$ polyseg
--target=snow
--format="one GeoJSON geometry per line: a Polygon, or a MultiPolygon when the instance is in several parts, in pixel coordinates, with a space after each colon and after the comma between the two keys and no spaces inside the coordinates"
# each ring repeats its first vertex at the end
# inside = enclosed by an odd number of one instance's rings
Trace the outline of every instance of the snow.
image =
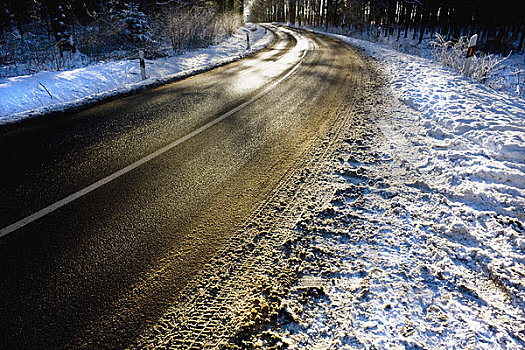
{"type": "MultiPolygon", "coordinates": [[[[452,349],[525,349],[525,101],[473,82],[424,58],[400,52],[382,45],[340,35],[328,34],[357,47],[375,60],[387,83],[386,88],[375,87],[356,113],[364,120],[362,125],[346,133],[320,182],[329,199],[298,219],[297,229],[303,237],[296,247],[302,257],[298,271],[302,278],[281,304],[290,320],[270,330],[292,349],[413,348],[452,349]]],[[[263,47],[273,39],[258,26],[251,38],[252,51],[246,52],[244,32],[238,31],[232,38],[218,46],[192,52],[179,57],[147,62],[148,80],[141,82],[138,61],[112,62],[65,72],[43,72],[33,76],[11,78],[0,86],[0,123],[6,123],[54,110],[58,110],[181,76],[239,58],[263,47]]]]}
{"type": "Polygon", "coordinates": [[[273,35],[270,31],[266,32],[261,26],[253,24],[246,24],[240,28],[229,38],[217,45],[188,52],[178,56],[146,61],[147,80],[142,81],[138,59],[108,62],[71,70],[55,72],[43,71],[31,76],[20,76],[6,79],[0,83],[0,125],[19,121],[25,119],[65,110],[102,100],[106,98],[183,78],[248,56],[268,46],[273,40],[273,35]],[[246,44],[246,33],[250,34],[250,50],[246,44]]]}
{"type": "MultiPolygon", "coordinates": [[[[382,123],[382,130],[390,138],[397,139],[401,137],[412,141],[410,148],[424,165],[417,168],[431,189],[480,208],[485,207],[499,214],[506,214],[524,220],[525,182],[525,102],[471,82],[467,79],[429,62],[425,59],[395,52],[378,46],[350,40],[353,45],[360,44],[371,56],[384,60],[385,73],[389,78],[389,83],[397,99],[418,112],[408,115],[402,114],[393,122],[399,131],[395,132],[382,123]]],[[[414,154],[406,154],[406,161],[414,161],[414,154]]]]}
{"type": "Polygon", "coordinates": [[[471,81],[426,59],[399,52],[378,44],[334,34],[328,34],[359,48],[376,61],[387,81],[386,88],[377,87],[358,112],[369,123],[348,132],[329,165],[321,184],[329,195],[329,200],[298,220],[297,229],[304,239],[297,249],[304,258],[299,269],[301,279],[282,304],[289,320],[269,330],[291,349],[415,348],[452,349],[525,349],[525,102],[471,81]],[[300,287],[304,278],[321,285],[321,292],[313,292],[300,287]]]}
{"type": "MultiPolygon", "coordinates": [[[[503,92],[509,96],[516,97],[525,98],[525,55],[522,53],[512,53],[507,56],[497,55],[489,55],[490,59],[485,59],[486,62],[498,63],[489,73],[486,78],[485,85],[495,90],[503,92]]],[[[372,41],[379,44],[383,47],[389,48],[393,50],[428,59],[435,59],[433,51],[433,44],[439,41],[437,35],[426,33],[421,43],[419,43],[419,32],[415,33],[417,38],[413,39],[413,29],[409,29],[406,38],[403,30],[398,40],[397,34],[387,36],[381,35],[377,36],[377,29],[371,29],[369,33],[365,31],[352,33],[351,38],[358,39],[364,41],[372,41]]],[[[475,47],[474,54],[473,65],[482,61],[483,52],[478,52],[475,47]]],[[[341,28],[331,27],[327,32],[340,34],[344,34],[341,28]]],[[[304,29],[316,29],[306,27],[304,29]]]]}

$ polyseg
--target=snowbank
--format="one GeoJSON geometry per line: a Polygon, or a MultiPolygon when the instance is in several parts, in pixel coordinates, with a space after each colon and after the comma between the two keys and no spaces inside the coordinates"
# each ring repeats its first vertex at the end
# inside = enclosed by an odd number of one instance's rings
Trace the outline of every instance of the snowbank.
{"type": "Polygon", "coordinates": [[[403,148],[408,150],[405,155],[406,161],[419,163],[418,169],[429,187],[454,199],[470,203],[470,205],[509,215],[525,221],[525,101],[495,91],[469,80],[423,58],[401,53],[372,43],[339,35],[328,34],[364,50],[368,54],[381,62],[389,84],[397,98],[417,112],[409,115],[401,115],[395,120],[382,120],[382,131],[397,143],[412,140],[403,148]]]}
{"type": "Polygon", "coordinates": [[[321,183],[330,199],[299,220],[297,227],[302,239],[294,243],[300,263],[298,269],[300,280],[282,304],[284,317],[278,327],[268,331],[292,349],[350,348],[513,349],[524,349],[525,342],[525,103],[472,82],[425,59],[401,53],[376,44],[337,35],[328,34],[363,50],[377,61],[387,80],[387,89],[370,85],[368,95],[356,104],[356,112],[362,125],[347,131],[321,183]],[[320,288],[301,289],[302,281],[316,279],[320,288]]]}
{"type": "Polygon", "coordinates": [[[146,70],[148,78],[142,82],[138,60],[130,60],[102,63],[82,68],[59,72],[41,72],[32,76],[23,76],[11,78],[0,84],[0,124],[11,123],[52,112],[62,111],[71,108],[102,100],[109,97],[142,89],[148,86],[156,85],[192,75],[251,55],[269,45],[273,39],[273,35],[270,31],[266,32],[261,26],[253,24],[245,24],[229,38],[218,45],[192,51],[179,56],[146,61],[146,70]],[[246,46],[246,33],[250,34],[250,50],[246,46]]]}
{"type": "MultiPolygon", "coordinates": [[[[504,93],[512,97],[518,97],[525,100],[525,54],[521,53],[512,53],[508,56],[496,55],[490,55],[493,61],[499,62],[490,72],[486,77],[485,85],[493,89],[504,93]]],[[[346,34],[355,40],[358,39],[365,42],[373,42],[394,51],[412,55],[428,59],[434,59],[432,44],[439,40],[434,36],[430,37],[426,35],[419,44],[419,31],[414,38],[414,31],[409,29],[407,37],[403,34],[398,39],[397,35],[390,35],[386,37],[383,35],[376,36],[376,30],[371,30],[368,34],[367,31],[361,32],[354,32],[350,35],[346,34]]],[[[325,32],[345,35],[344,29],[337,27],[329,27],[325,32]]],[[[300,27],[302,28],[315,31],[316,27],[300,27]]]]}

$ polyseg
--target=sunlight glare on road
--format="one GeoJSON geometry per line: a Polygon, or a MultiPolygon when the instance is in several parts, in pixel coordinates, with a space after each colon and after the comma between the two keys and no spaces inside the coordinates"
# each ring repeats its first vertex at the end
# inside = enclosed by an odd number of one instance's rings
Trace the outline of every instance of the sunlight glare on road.
{"type": "MultiPolygon", "coordinates": [[[[296,45],[277,61],[273,60],[268,60],[266,63],[253,66],[254,70],[250,68],[239,74],[235,80],[235,86],[238,91],[242,91],[253,90],[261,87],[267,82],[285,73],[294,67],[304,56],[304,51],[315,47],[315,43],[306,39],[301,35],[293,31],[293,36],[297,41],[296,45]]],[[[280,30],[291,35],[292,32],[285,28],[280,28],[280,30]]],[[[273,50],[284,50],[284,47],[276,46],[273,50]]]]}

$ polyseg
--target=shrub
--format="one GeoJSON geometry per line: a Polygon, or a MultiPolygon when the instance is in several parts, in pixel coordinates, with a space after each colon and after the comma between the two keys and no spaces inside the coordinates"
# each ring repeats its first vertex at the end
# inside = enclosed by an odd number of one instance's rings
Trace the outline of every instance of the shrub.
{"type": "Polygon", "coordinates": [[[242,24],[242,19],[240,14],[230,12],[219,14],[217,10],[213,7],[193,6],[189,7],[185,6],[178,6],[165,8],[157,18],[155,32],[157,37],[169,42],[174,52],[184,52],[186,49],[205,46],[216,43],[219,39],[227,35],[231,35],[242,24]]]}
{"type": "MultiPolygon", "coordinates": [[[[432,55],[435,60],[445,66],[456,70],[466,75],[464,68],[466,59],[466,55],[469,45],[469,39],[466,37],[461,37],[456,41],[447,41],[441,34],[436,34],[436,40],[431,42],[432,51],[432,55]]],[[[491,54],[477,52],[473,57],[468,74],[474,80],[481,83],[486,83],[495,73],[499,64],[507,58],[501,57],[491,54]]]]}
{"type": "Polygon", "coordinates": [[[60,50],[55,39],[50,33],[48,23],[39,17],[19,26],[12,25],[2,28],[0,39],[0,78],[21,75],[32,74],[44,70],[63,70],[82,66],[105,60],[122,59],[136,57],[139,50],[144,50],[148,57],[157,57],[182,52],[188,49],[216,44],[224,37],[232,34],[242,23],[242,16],[236,12],[220,13],[215,6],[207,5],[202,6],[176,2],[160,5],[148,15],[139,10],[139,6],[134,3],[109,1],[103,3],[97,11],[90,12],[86,20],[81,23],[77,21],[70,24],[76,50],[76,53],[60,50]]]}

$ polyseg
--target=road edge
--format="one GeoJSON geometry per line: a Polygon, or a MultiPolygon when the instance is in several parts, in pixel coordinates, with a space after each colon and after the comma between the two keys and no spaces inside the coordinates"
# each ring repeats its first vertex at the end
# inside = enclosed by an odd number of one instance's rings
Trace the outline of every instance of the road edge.
{"type": "Polygon", "coordinates": [[[277,42],[277,37],[275,32],[271,26],[260,24],[259,25],[274,34],[272,40],[266,45],[259,49],[251,49],[242,53],[229,57],[216,63],[206,65],[196,68],[184,71],[162,78],[158,78],[153,81],[147,82],[127,88],[117,92],[108,91],[104,92],[97,96],[87,96],[82,101],[78,102],[73,101],[65,106],[37,112],[31,111],[17,113],[14,119],[0,123],[0,135],[4,133],[9,132],[24,126],[33,125],[49,121],[49,117],[58,118],[66,117],[73,113],[79,112],[95,106],[133,95],[192,77],[254,56],[275,46],[277,42]]]}

